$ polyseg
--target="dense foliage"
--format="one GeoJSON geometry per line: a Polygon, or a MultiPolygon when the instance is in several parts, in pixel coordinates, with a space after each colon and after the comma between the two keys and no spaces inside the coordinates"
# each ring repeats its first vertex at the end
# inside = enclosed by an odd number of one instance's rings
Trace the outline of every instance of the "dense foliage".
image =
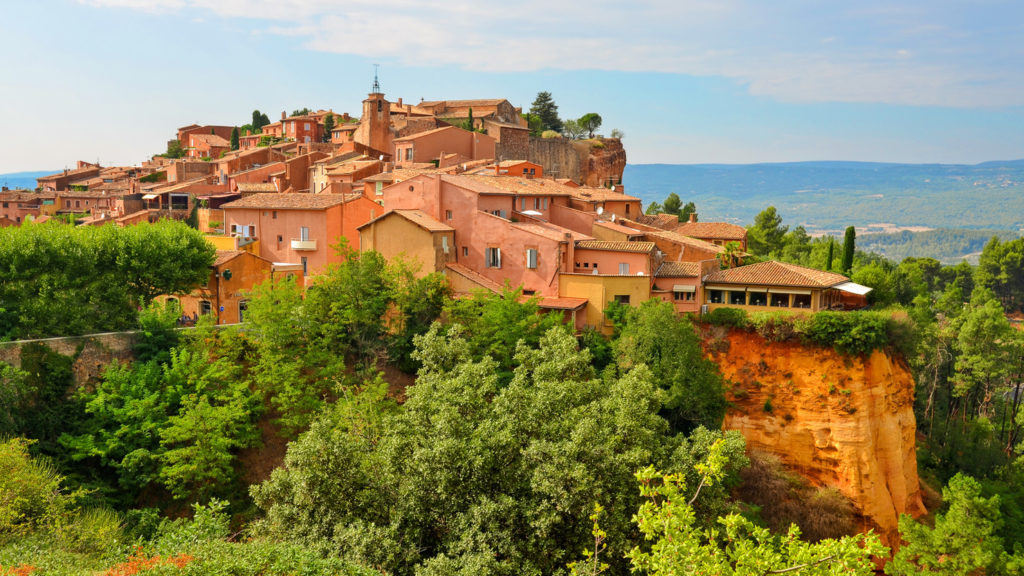
{"type": "Polygon", "coordinates": [[[4,280],[0,284],[0,340],[70,335],[124,329],[134,326],[138,308],[158,295],[186,291],[207,280],[215,251],[200,233],[179,222],[162,221],[155,224],[140,224],[128,227],[108,226],[75,227],[49,223],[0,229],[0,267],[4,280]]]}

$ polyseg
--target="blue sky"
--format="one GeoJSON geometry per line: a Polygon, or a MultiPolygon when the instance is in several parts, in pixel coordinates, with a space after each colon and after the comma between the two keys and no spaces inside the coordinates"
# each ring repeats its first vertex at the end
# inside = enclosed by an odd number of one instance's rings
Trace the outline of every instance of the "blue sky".
{"type": "Polygon", "coordinates": [[[975,0],[969,2],[877,0],[846,2],[779,0],[524,1],[513,3],[470,0],[46,0],[1,3],[0,32],[6,46],[0,59],[0,105],[8,131],[0,146],[0,172],[62,168],[79,159],[132,165],[163,149],[177,127],[194,123],[244,124],[256,107],[276,119],[282,111],[306,106],[356,114],[372,83],[373,63],[380,63],[380,81],[387,97],[407,100],[503,97],[527,109],[539,90],[552,91],[564,119],[595,111],[604,117],[603,131],[623,130],[630,163],[732,163],[821,160],[966,163],[1024,157],[1024,2],[975,0]]]}

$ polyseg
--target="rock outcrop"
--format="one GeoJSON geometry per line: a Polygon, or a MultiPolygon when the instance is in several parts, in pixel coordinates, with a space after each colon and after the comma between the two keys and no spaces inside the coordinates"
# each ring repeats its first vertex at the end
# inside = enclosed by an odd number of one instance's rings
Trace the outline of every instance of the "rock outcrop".
{"type": "Polygon", "coordinates": [[[750,446],[777,455],[787,467],[807,478],[813,485],[834,487],[851,500],[866,529],[875,528],[888,546],[898,543],[897,520],[902,512],[917,516],[926,512],[922,502],[915,453],[914,381],[904,362],[877,351],[867,357],[845,356],[829,348],[806,347],[794,342],[772,343],[753,333],[734,331],[706,340],[710,357],[718,363],[727,383],[727,395],[732,405],[725,418],[724,428],[741,431],[750,446]]]}
{"type": "Polygon", "coordinates": [[[560,138],[543,139],[539,138],[530,138],[528,160],[542,165],[546,176],[557,178],[569,178],[582,185],[597,187],[606,187],[611,183],[620,183],[626,164],[626,152],[619,138],[606,138],[599,141],[584,140],[576,141],[560,138]],[[595,146],[596,141],[601,144],[595,146]]]}

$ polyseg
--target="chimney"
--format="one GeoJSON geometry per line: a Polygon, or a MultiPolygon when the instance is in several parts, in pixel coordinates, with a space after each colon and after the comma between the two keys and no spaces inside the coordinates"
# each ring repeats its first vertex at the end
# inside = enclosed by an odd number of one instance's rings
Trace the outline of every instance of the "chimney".
{"type": "Polygon", "coordinates": [[[397,105],[400,109],[403,105],[403,100],[400,96],[397,100],[397,105]]]}
{"type": "Polygon", "coordinates": [[[621,184],[616,184],[614,187],[614,191],[618,193],[624,193],[624,186],[621,184]]]}
{"type": "Polygon", "coordinates": [[[283,122],[286,118],[286,112],[284,111],[282,111],[281,115],[281,119],[283,122]]]}
{"type": "Polygon", "coordinates": [[[691,213],[689,217],[689,222],[692,223],[696,223],[697,221],[697,214],[695,213],[691,213]]]}

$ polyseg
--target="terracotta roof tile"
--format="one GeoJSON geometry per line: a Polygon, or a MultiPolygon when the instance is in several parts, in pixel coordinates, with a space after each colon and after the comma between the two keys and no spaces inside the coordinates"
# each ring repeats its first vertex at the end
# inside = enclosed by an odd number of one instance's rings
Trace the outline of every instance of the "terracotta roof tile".
{"type": "Polygon", "coordinates": [[[741,240],[746,238],[746,229],[739,225],[722,222],[686,222],[677,226],[674,231],[687,236],[698,238],[707,238],[727,240],[741,240]]]}
{"type": "Polygon", "coordinates": [[[578,310],[586,305],[589,301],[585,298],[563,297],[542,297],[538,303],[538,307],[545,309],[570,310],[578,310]]]}
{"type": "Polygon", "coordinates": [[[792,264],[774,261],[769,261],[713,272],[704,277],[704,284],[736,284],[825,288],[849,281],[847,277],[840,274],[813,269],[792,264]]]}
{"type": "Polygon", "coordinates": [[[602,250],[623,252],[648,253],[655,250],[655,244],[651,242],[619,241],[585,240],[576,243],[576,248],[585,249],[602,250]]]}
{"type": "Polygon", "coordinates": [[[656,230],[658,231],[644,231],[645,236],[659,238],[680,244],[715,253],[722,253],[726,250],[721,246],[702,240],[677,233],[668,231],[656,230]]]}
{"type": "Polygon", "coordinates": [[[592,239],[592,237],[580,234],[568,229],[555,225],[547,223],[528,221],[530,222],[516,222],[511,224],[511,227],[559,242],[566,240],[566,234],[570,234],[573,240],[587,241],[592,239]]]}
{"type": "Polygon", "coordinates": [[[241,208],[254,208],[324,210],[348,201],[346,196],[338,194],[317,194],[299,193],[289,194],[267,193],[257,193],[249,196],[223,205],[222,209],[241,208]]]}
{"type": "Polygon", "coordinates": [[[430,232],[447,232],[454,231],[455,229],[435,219],[428,214],[420,210],[412,209],[397,209],[391,210],[376,218],[356,228],[360,230],[376,222],[392,216],[398,216],[403,218],[430,232]]]}
{"type": "Polygon", "coordinates": [[[215,267],[222,265],[227,262],[242,254],[244,251],[236,250],[218,250],[213,265],[215,267]]]}
{"type": "Polygon", "coordinates": [[[490,187],[499,189],[504,193],[508,193],[520,195],[551,196],[570,196],[575,189],[550,180],[530,179],[514,176],[503,176],[476,174],[464,174],[456,177],[469,179],[486,185],[490,187]]]}
{"type": "Polygon", "coordinates": [[[499,283],[489,279],[465,266],[457,263],[446,263],[446,270],[460,275],[483,288],[495,293],[501,293],[503,288],[499,283]]]}
{"type": "Polygon", "coordinates": [[[696,277],[700,276],[701,266],[699,262],[664,262],[655,273],[655,277],[696,277]]]}
{"type": "Polygon", "coordinates": [[[236,184],[239,192],[270,192],[275,193],[278,191],[274,183],[248,183],[244,182],[236,184]]]}
{"type": "Polygon", "coordinates": [[[598,226],[624,234],[632,236],[644,235],[646,233],[617,223],[606,221],[596,221],[593,225],[598,226]]]}
{"type": "Polygon", "coordinates": [[[635,197],[609,189],[603,188],[580,187],[578,188],[573,188],[573,197],[583,201],[597,202],[612,201],[639,201],[639,198],[635,197]]]}

